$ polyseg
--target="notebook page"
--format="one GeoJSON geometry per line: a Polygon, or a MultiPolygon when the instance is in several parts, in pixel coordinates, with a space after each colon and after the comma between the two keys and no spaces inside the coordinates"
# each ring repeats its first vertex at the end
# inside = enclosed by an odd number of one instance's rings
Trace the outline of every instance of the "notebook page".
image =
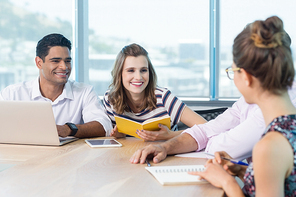
{"type": "Polygon", "coordinates": [[[202,171],[206,168],[202,165],[182,165],[180,166],[164,166],[154,167],[156,166],[150,167],[144,167],[163,185],[168,185],[189,184],[198,184],[208,182],[205,180],[198,180],[199,176],[193,175],[188,174],[188,172],[197,171],[202,171]]]}

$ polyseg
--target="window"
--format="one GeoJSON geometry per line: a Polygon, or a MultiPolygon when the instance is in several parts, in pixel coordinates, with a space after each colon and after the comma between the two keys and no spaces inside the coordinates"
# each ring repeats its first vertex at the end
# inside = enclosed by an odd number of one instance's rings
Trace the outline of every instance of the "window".
{"type": "Polygon", "coordinates": [[[158,77],[158,85],[169,89],[176,95],[184,97],[209,97],[209,3],[206,1],[187,0],[183,1],[173,0],[154,0],[150,1],[136,0],[123,1],[119,0],[89,0],[89,79],[91,84],[95,86],[96,91],[99,95],[103,95],[107,89],[111,81],[111,72],[115,58],[119,51],[125,46],[132,43],[136,43],[142,46],[147,50],[158,77]]]}
{"type": "MultiPolygon", "coordinates": [[[[153,0],[149,1],[139,0],[130,0],[126,1],[116,0],[65,0],[61,1],[55,0],[50,1],[40,0],[0,0],[0,91],[8,85],[36,78],[38,71],[34,61],[36,44],[44,35],[55,32],[63,34],[75,44],[72,29],[76,27],[81,31],[87,29],[87,57],[87,61],[76,63],[77,68],[85,68],[88,79],[84,81],[93,85],[100,96],[104,94],[111,82],[111,70],[117,54],[124,46],[133,43],[137,43],[141,45],[148,51],[158,76],[158,85],[169,89],[176,95],[184,100],[196,100],[200,98],[206,100],[212,97],[210,87],[214,87],[218,90],[215,98],[224,99],[238,98],[240,94],[232,81],[227,78],[225,68],[232,64],[232,43],[236,35],[244,28],[246,24],[258,19],[263,20],[272,15],[277,15],[284,21],[285,27],[292,39],[292,49],[294,61],[296,59],[295,50],[296,30],[294,26],[294,9],[296,5],[296,1],[286,0],[265,0],[260,1],[254,0],[212,0],[208,1],[200,0],[153,0]],[[77,23],[84,23],[84,20],[74,20],[73,9],[77,2],[86,6],[85,11],[88,17],[84,26],[77,26],[77,23]],[[217,70],[217,86],[212,85],[214,76],[210,69],[211,61],[217,70]],[[209,44],[215,37],[219,43],[214,50],[218,52],[217,56],[211,55],[213,47],[209,44]],[[217,21],[211,20],[210,15],[215,12],[217,21]]],[[[74,60],[80,53],[72,51],[74,60]]],[[[76,6],[75,11],[80,10],[82,6],[76,6]]],[[[75,79],[75,69],[71,77],[75,79]]]]}
{"type": "Polygon", "coordinates": [[[295,19],[295,13],[296,1],[286,0],[274,0],[266,1],[250,0],[246,1],[228,0],[220,0],[220,11],[221,15],[220,20],[220,57],[219,96],[220,98],[227,97],[235,97],[240,96],[240,94],[232,81],[228,79],[225,73],[225,69],[232,64],[232,46],[234,38],[240,33],[247,24],[252,22],[256,20],[264,20],[268,17],[275,15],[279,16],[283,20],[285,29],[290,36],[292,40],[292,49],[294,61],[295,66],[296,55],[295,57],[296,43],[295,45],[296,37],[296,29],[294,28],[295,24],[294,17],[295,19]]]}
{"type": "Polygon", "coordinates": [[[66,0],[61,1],[55,0],[47,1],[33,0],[0,0],[0,58],[0,90],[9,85],[36,78],[39,73],[34,61],[36,52],[36,46],[38,41],[46,34],[60,32],[70,39],[72,38],[72,26],[71,22],[72,14],[72,0],[66,0]]]}

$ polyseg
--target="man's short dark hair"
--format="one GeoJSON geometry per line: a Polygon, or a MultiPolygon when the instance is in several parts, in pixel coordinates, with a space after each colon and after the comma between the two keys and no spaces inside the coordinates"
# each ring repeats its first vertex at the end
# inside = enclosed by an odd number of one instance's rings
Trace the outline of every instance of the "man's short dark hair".
{"type": "Polygon", "coordinates": [[[60,34],[55,33],[44,36],[40,41],[39,41],[36,47],[36,56],[40,57],[43,61],[45,61],[45,57],[48,55],[50,47],[57,46],[67,47],[71,52],[71,44],[70,40],[69,40],[62,35],[60,34]]]}

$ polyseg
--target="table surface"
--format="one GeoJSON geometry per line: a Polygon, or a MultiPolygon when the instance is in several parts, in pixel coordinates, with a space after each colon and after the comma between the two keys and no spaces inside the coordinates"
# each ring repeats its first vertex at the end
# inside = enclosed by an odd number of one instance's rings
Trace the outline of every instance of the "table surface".
{"type": "MultiPolygon", "coordinates": [[[[74,197],[79,196],[175,196],[224,196],[223,190],[216,188],[209,183],[196,185],[162,186],[145,168],[146,164],[130,164],[129,159],[136,150],[151,143],[156,144],[160,142],[144,142],[136,138],[128,137],[128,138],[117,139],[123,146],[119,148],[92,148],[87,145],[83,139],[70,143],[60,147],[0,144],[0,166],[8,168],[0,171],[0,196],[51,196],[69,196],[74,197]]],[[[152,166],[156,165],[160,166],[171,165],[185,165],[204,164],[207,159],[187,158],[170,156],[159,164],[150,163],[152,166]]]]}

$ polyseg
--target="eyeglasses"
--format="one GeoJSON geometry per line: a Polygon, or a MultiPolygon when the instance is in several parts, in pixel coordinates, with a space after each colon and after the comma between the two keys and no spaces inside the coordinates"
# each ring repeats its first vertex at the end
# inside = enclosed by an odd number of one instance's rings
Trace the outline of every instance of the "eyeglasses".
{"type": "Polygon", "coordinates": [[[240,71],[241,68],[236,67],[238,68],[232,68],[231,66],[225,69],[225,70],[229,79],[232,80],[234,79],[234,71],[240,71]]]}

